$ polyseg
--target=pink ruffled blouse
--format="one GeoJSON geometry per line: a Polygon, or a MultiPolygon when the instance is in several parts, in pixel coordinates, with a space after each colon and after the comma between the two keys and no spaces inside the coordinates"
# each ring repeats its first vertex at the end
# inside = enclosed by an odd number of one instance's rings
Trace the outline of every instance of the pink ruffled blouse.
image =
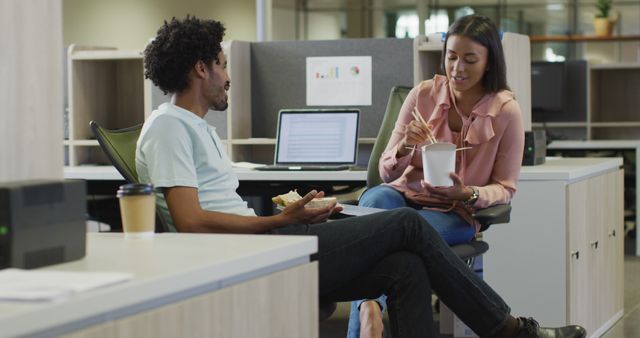
{"type": "Polygon", "coordinates": [[[432,196],[419,184],[423,179],[422,159],[419,151],[413,151],[404,157],[396,158],[397,149],[404,136],[404,126],[413,119],[411,112],[415,107],[431,128],[436,139],[441,142],[451,142],[460,147],[473,147],[470,149],[456,152],[456,172],[467,186],[478,186],[479,197],[472,208],[484,208],[495,204],[508,203],[515,193],[524,149],[524,131],[520,109],[512,92],[504,90],[497,93],[488,94],[479,100],[468,117],[458,112],[464,122],[459,133],[451,130],[448,123],[448,112],[453,106],[453,98],[446,76],[436,75],[433,79],[424,81],[411,90],[402,107],[390,140],[379,162],[379,169],[382,180],[404,194],[406,198],[421,205],[454,211],[478,229],[480,225],[471,218],[471,211],[463,203],[441,200],[432,196]]]}

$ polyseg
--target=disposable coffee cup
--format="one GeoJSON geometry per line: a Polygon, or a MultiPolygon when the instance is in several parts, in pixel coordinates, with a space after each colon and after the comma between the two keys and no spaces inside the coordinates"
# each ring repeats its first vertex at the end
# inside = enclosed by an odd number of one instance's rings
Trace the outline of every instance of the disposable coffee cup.
{"type": "Polygon", "coordinates": [[[456,145],[451,143],[443,142],[439,142],[421,147],[422,155],[424,180],[432,186],[440,186],[445,187],[452,186],[453,182],[449,175],[450,173],[455,171],[455,165],[456,145]]]}
{"type": "Polygon", "coordinates": [[[155,228],[155,196],[152,185],[148,184],[127,184],[119,187],[117,194],[119,201],[121,216],[125,238],[144,238],[153,236],[155,228]]]}

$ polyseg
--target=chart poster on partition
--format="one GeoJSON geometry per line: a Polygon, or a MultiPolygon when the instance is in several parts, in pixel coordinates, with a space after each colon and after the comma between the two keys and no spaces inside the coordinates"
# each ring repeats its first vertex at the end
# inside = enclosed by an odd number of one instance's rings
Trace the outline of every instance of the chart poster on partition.
{"type": "Polygon", "coordinates": [[[372,60],[371,56],[351,56],[347,57],[306,57],[306,106],[367,106],[372,104],[372,60]]]}

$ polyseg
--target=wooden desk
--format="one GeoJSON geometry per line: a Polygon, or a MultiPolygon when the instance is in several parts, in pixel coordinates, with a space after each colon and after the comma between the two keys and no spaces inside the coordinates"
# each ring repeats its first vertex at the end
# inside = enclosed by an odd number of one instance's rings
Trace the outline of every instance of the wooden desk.
{"type": "Polygon", "coordinates": [[[495,225],[483,233],[483,237],[490,245],[488,252],[483,256],[484,278],[510,305],[514,314],[534,317],[546,326],[559,326],[571,324],[583,325],[591,337],[598,337],[614,324],[623,314],[623,289],[624,271],[623,267],[622,172],[619,168],[622,164],[622,158],[547,158],[547,163],[537,166],[523,167],[519,179],[517,192],[512,202],[511,220],[509,224],[495,225]]]}
{"type": "Polygon", "coordinates": [[[0,302],[0,337],[69,335],[75,337],[318,337],[318,275],[316,262],[309,262],[309,256],[317,251],[316,237],[255,235],[161,234],[147,240],[125,240],[122,234],[101,234],[89,233],[87,240],[87,254],[84,259],[45,268],[63,271],[115,271],[132,273],[135,277],[128,282],[78,294],[60,301],[28,303],[0,302]]]}
{"type": "Polygon", "coordinates": [[[588,141],[554,141],[547,146],[548,150],[548,154],[565,156],[569,155],[573,157],[579,154],[567,154],[567,151],[581,151],[584,153],[590,151],[605,151],[609,150],[616,151],[622,151],[626,150],[633,151],[635,158],[632,163],[624,162],[624,165],[630,167],[631,173],[635,181],[635,195],[633,199],[630,203],[635,209],[636,246],[635,251],[636,256],[640,256],[640,236],[637,235],[640,224],[640,199],[637,194],[640,194],[640,167],[637,163],[640,158],[640,141],[636,140],[592,140],[588,141]]]}

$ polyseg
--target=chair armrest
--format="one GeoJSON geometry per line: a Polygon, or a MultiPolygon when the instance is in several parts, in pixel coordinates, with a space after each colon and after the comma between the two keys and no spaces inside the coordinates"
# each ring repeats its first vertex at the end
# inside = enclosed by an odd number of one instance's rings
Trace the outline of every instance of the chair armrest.
{"type": "Polygon", "coordinates": [[[478,221],[481,225],[481,231],[483,231],[493,224],[508,223],[510,220],[510,214],[511,208],[510,204],[500,204],[492,206],[483,209],[479,209],[475,211],[471,216],[478,221]]]}

